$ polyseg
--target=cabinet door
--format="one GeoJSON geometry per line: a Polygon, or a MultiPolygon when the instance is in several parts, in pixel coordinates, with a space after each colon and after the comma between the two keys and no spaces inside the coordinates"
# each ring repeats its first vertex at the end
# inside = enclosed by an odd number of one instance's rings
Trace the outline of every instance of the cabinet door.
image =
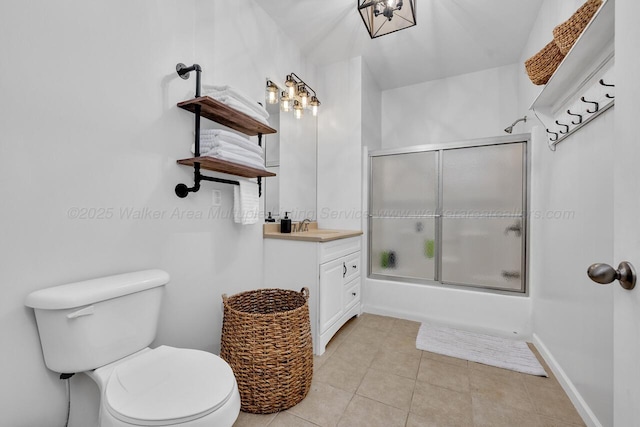
{"type": "Polygon", "coordinates": [[[342,312],[343,281],[345,261],[341,258],[320,265],[320,279],[319,302],[319,327],[321,334],[329,327],[341,316],[342,312]]]}

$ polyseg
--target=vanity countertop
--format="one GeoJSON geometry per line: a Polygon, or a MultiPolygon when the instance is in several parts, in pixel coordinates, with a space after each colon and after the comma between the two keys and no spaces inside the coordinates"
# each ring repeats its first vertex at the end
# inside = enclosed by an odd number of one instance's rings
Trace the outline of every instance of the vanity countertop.
{"type": "Polygon", "coordinates": [[[345,230],[323,229],[318,229],[317,222],[309,222],[308,231],[285,233],[280,233],[280,223],[265,223],[263,226],[263,238],[267,238],[302,241],[320,242],[324,242],[358,236],[363,234],[363,232],[358,230],[345,230]]]}

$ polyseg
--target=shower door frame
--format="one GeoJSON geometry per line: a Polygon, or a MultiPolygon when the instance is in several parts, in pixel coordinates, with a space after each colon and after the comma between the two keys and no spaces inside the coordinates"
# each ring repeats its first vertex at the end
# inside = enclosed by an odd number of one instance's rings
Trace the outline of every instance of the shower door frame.
{"type": "Polygon", "coordinates": [[[371,279],[438,286],[443,287],[453,287],[516,296],[529,296],[529,279],[528,275],[529,253],[528,247],[529,225],[528,203],[530,195],[529,183],[530,179],[530,150],[531,134],[527,133],[444,143],[419,145],[399,148],[372,151],[368,153],[367,252],[367,277],[371,279]],[[521,247],[521,288],[512,290],[482,285],[442,282],[442,229],[443,217],[442,213],[443,195],[443,155],[446,150],[504,145],[518,143],[524,144],[522,163],[522,216],[516,217],[521,219],[523,229],[521,247]],[[384,275],[372,273],[371,255],[372,251],[372,224],[374,216],[372,215],[373,185],[373,176],[372,159],[376,157],[417,153],[422,152],[437,152],[437,203],[436,212],[433,216],[435,220],[435,252],[434,279],[424,279],[384,275]]]}

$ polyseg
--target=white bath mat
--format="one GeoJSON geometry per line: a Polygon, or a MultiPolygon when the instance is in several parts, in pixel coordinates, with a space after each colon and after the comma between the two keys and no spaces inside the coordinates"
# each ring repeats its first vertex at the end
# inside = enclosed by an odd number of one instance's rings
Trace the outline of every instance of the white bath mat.
{"type": "Polygon", "coordinates": [[[525,342],[506,339],[489,335],[481,334],[423,323],[420,328],[416,340],[416,345],[418,349],[471,361],[533,375],[547,377],[547,374],[525,342]]]}

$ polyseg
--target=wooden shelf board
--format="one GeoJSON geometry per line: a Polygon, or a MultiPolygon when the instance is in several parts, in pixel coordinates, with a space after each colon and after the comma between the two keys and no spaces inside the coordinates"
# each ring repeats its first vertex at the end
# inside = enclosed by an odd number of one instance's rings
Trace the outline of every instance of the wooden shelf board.
{"type": "Polygon", "coordinates": [[[178,160],[177,163],[182,165],[193,166],[197,163],[199,163],[202,169],[249,178],[262,177],[267,177],[276,176],[276,174],[271,172],[234,163],[207,156],[202,156],[200,157],[190,158],[178,160]]]}
{"type": "Polygon", "coordinates": [[[258,121],[251,117],[228,106],[208,96],[201,96],[201,97],[181,102],[176,105],[181,108],[191,112],[195,114],[196,106],[200,105],[201,109],[200,115],[206,118],[243,133],[250,136],[261,134],[269,134],[276,133],[276,130],[258,121]]]}

